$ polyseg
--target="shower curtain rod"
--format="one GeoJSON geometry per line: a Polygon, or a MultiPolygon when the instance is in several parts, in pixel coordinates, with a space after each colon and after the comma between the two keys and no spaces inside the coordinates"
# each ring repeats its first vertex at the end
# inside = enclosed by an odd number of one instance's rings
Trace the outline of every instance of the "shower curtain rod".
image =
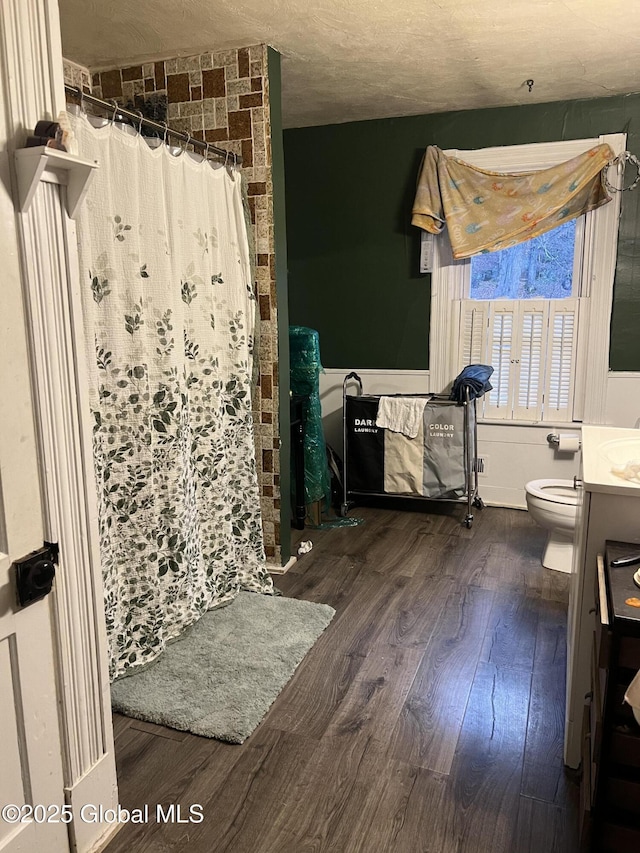
{"type": "Polygon", "coordinates": [[[80,88],[65,84],[66,93],[72,95],[80,100],[81,108],[84,101],[113,114],[112,121],[117,116],[124,116],[133,120],[138,126],[138,131],[144,125],[162,132],[166,141],[166,136],[172,136],[205,151],[205,156],[210,153],[226,160],[233,157],[233,164],[239,167],[242,163],[242,157],[232,152],[194,138],[190,134],[175,130],[165,124],[143,117],[140,113],[121,107],[114,101],[107,101],[86,93],[80,88]]]}

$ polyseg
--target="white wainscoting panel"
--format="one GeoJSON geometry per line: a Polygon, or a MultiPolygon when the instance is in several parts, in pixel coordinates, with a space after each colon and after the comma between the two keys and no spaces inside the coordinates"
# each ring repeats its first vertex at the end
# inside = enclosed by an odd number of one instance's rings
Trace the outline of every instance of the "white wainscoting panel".
{"type": "Polygon", "coordinates": [[[607,385],[607,398],[606,413],[604,423],[613,426],[627,428],[637,428],[640,424],[640,372],[610,372],[607,385]]]}

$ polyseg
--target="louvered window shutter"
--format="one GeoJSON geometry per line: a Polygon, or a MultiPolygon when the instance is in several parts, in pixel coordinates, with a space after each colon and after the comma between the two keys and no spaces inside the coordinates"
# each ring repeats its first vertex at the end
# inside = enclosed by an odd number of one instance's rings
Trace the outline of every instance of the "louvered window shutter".
{"type": "Polygon", "coordinates": [[[513,417],[513,407],[514,343],[514,333],[516,325],[518,303],[514,301],[495,301],[490,303],[490,308],[487,355],[487,361],[495,368],[490,380],[493,387],[485,399],[484,416],[488,418],[509,419],[513,417]]]}
{"type": "Polygon", "coordinates": [[[459,333],[457,356],[458,373],[467,365],[474,363],[490,363],[495,368],[490,380],[494,389],[483,398],[481,416],[488,419],[561,422],[573,420],[579,298],[557,300],[499,300],[492,301],[462,300],[455,303],[459,333]]]}
{"type": "Polygon", "coordinates": [[[579,301],[577,298],[550,302],[546,358],[547,372],[545,386],[544,421],[570,421],[573,417],[573,406],[579,301]]]}
{"type": "Polygon", "coordinates": [[[457,361],[458,374],[468,364],[484,363],[486,359],[486,338],[489,307],[487,303],[468,300],[462,300],[455,303],[459,319],[459,335],[457,361]]]}
{"type": "Polygon", "coordinates": [[[516,315],[518,320],[515,345],[514,374],[514,400],[513,419],[538,421],[542,418],[547,325],[549,310],[547,300],[533,300],[519,303],[516,315]]]}

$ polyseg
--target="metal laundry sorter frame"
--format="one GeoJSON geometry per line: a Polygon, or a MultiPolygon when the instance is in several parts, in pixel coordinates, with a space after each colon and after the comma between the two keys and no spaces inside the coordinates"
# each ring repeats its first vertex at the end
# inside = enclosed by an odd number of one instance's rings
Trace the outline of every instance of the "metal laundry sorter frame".
{"type": "Polygon", "coordinates": [[[429,394],[391,395],[386,396],[400,396],[423,397],[428,401],[444,407],[459,406],[464,407],[463,427],[464,433],[463,460],[465,487],[464,495],[458,498],[438,498],[409,493],[401,494],[376,490],[349,489],[349,472],[351,461],[350,456],[347,412],[350,400],[365,399],[373,401],[379,400],[381,395],[364,395],[361,377],[355,372],[351,372],[343,379],[343,498],[341,506],[341,516],[346,516],[353,503],[351,496],[389,497],[429,501],[431,500],[458,503],[466,503],[467,513],[462,523],[469,529],[472,525],[474,517],[472,507],[483,508],[484,503],[478,492],[477,433],[476,400],[469,398],[468,388],[466,392],[466,400],[460,403],[445,396],[429,394]],[[352,381],[357,383],[358,395],[348,395],[347,390],[348,384],[352,381]]]}

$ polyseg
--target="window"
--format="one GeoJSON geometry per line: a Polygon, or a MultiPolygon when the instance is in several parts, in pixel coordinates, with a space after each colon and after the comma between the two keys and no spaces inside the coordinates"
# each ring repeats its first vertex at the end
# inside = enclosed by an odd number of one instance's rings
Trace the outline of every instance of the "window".
{"type": "Polygon", "coordinates": [[[479,415],[490,419],[563,422],[574,419],[574,399],[578,342],[579,299],[541,300],[526,299],[485,301],[461,300],[457,303],[459,331],[458,372],[468,363],[486,363],[495,367],[491,380],[494,389],[483,398],[479,415]]]}
{"type": "Polygon", "coordinates": [[[576,228],[577,220],[572,220],[531,240],[501,251],[482,254],[471,258],[469,298],[484,300],[507,298],[512,299],[523,299],[540,298],[551,299],[566,298],[574,295],[574,284],[579,276],[579,265],[574,275],[576,256],[581,254],[581,240],[576,244],[576,238],[584,229],[576,228]]]}
{"type": "MultiPolygon", "coordinates": [[[[465,364],[482,362],[494,365],[493,392],[485,397],[478,413],[481,418],[507,423],[587,421],[593,423],[604,422],[609,352],[609,332],[616,256],[620,193],[614,193],[612,203],[515,248],[454,261],[446,232],[436,240],[431,284],[430,387],[433,392],[444,392],[465,364]]],[[[445,152],[485,170],[511,172],[538,170],[566,161],[601,142],[608,142],[616,155],[625,149],[626,135],[614,134],[591,139],[475,150],[445,152]]]]}
{"type": "Polygon", "coordinates": [[[465,263],[465,296],[458,308],[459,341],[458,369],[469,363],[487,363],[495,367],[492,379],[493,390],[482,400],[482,416],[500,420],[563,421],[572,420],[578,334],[579,298],[581,287],[583,224],[573,220],[534,239],[501,251],[476,256],[465,263]]]}

